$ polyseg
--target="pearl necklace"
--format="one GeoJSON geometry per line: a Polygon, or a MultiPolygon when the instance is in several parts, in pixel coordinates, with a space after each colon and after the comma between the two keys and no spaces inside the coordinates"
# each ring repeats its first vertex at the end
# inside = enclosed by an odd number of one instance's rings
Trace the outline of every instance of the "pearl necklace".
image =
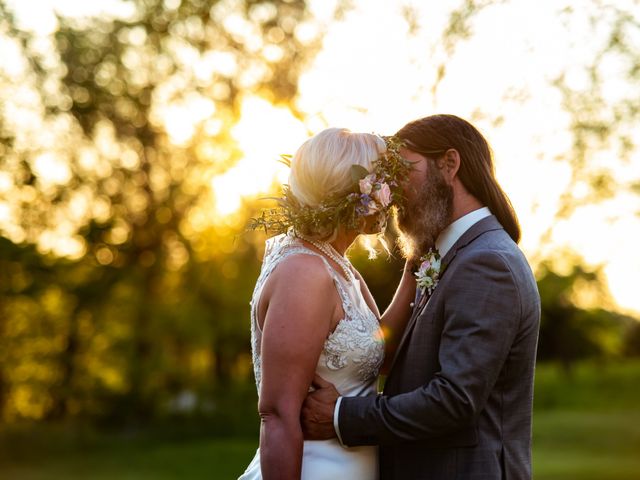
{"type": "Polygon", "coordinates": [[[350,282],[353,275],[350,268],[350,262],[337,252],[333,246],[330,243],[317,241],[299,233],[295,233],[295,236],[306,241],[315,247],[336,263],[343,271],[348,282],[350,282]]]}

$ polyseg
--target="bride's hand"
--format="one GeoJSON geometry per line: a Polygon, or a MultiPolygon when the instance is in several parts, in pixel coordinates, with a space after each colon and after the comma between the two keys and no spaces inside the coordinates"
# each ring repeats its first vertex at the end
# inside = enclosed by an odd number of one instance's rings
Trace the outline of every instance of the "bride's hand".
{"type": "Polygon", "coordinates": [[[333,420],[335,405],[339,395],[333,384],[324,380],[323,378],[316,374],[312,382],[315,391],[308,394],[303,404],[301,412],[301,424],[305,439],[310,440],[324,440],[336,437],[333,420]]]}

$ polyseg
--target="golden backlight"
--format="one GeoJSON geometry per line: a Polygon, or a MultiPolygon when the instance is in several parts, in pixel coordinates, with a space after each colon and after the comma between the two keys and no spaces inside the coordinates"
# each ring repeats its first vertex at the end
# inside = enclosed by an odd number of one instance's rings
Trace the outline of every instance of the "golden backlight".
{"type": "Polygon", "coordinates": [[[239,145],[243,155],[239,162],[221,175],[214,177],[212,184],[215,201],[214,206],[217,215],[230,215],[240,207],[243,196],[252,196],[268,190],[275,179],[283,184],[287,180],[288,168],[278,161],[281,154],[292,154],[308,136],[305,126],[291,114],[288,109],[274,106],[264,99],[250,96],[243,100],[240,120],[232,131],[232,135],[239,145]]]}
{"type": "MultiPolygon", "coordinates": [[[[287,168],[277,161],[281,154],[292,154],[306,138],[328,126],[345,127],[358,131],[391,134],[409,120],[435,113],[452,113],[471,120],[485,134],[494,148],[497,176],[517,209],[523,229],[522,249],[534,262],[570,248],[589,263],[604,265],[612,294],[622,310],[640,312],[637,278],[640,271],[640,255],[636,254],[640,228],[637,194],[621,194],[603,203],[588,202],[567,219],[555,219],[559,199],[570,184],[573,137],[570,131],[572,119],[554,82],[562,73],[568,87],[578,92],[587,82],[585,66],[592,62],[601,39],[590,30],[587,13],[575,9],[571,17],[562,17],[558,13],[573,2],[550,0],[535,2],[498,2],[474,16],[468,37],[462,36],[452,43],[443,39],[451,9],[465,2],[394,2],[354,0],[354,8],[340,19],[328,21],[322,47],[300,79],[296,108],[304,120],[297,119],[288,109],[249,94],[242,100],[240,120],[231,132],[243,155],[234,166],[211,180],[214,199],[213,217],[233,216],[245,196],[262,196],[275,181],[286,182],[287,168]]],[[[213,104],[200,100],[160,114],[173,120],[165,124],[171,139],[178,144],[193,136],[193,125],[213,114],[213,104]]],[[[619,185],[640,181],[640,154],[636,150],[625,165],[613,150],[601,152],[602,161],[619,185]]],[[[64,182],[67,172],[54,156],[43,155],[35,167],[53,182],[64,182]]],[[[613,101],[629,87],[613,62],[605,81],[605,94],[613,101]]],[[[55,27],[55,23],[35,20],[49,16],[44,15],[23,15],[45,34],[55,27]]],[[[311,10],[320,18],[327,10],[325,0],[310,1],[311,10]]],[[[59,9],[72,14],[77,5],[94,3],[66,1],[59,9]]],[[[8,205],[0,205],[0,220],[12,217],[8,205]]],[[[588,191],[583,184],[570,187],[577,197],[588,191]]],[[[103,2],[123,10],[128,2],[103,2]]],[[[42,1],[52,9],[53,0],[42,1]]]]}
{"type": "MultiPolygon", "coordinates": [[[[555,257],[567,249],[575,252],[591,265],[604,265],[612,295],[623,311],[640,312],[640,300],[635,281],[640,269],[640,255],[634,254],[640,233],[637,195],[620,195],[604,203],[592,203],[579,209],[568,220],[555,219],[560,196],[570,185],[571,172],[568,162],[572,154],[571,121],[551,80],[565,70],[569,87],[580,89],[586,80],[582,68],[589,61],[597,40],[590,36],[587,24],[578,19],[568,26],[557,20],[558,2],[510,3],[479,13],[471,40],[458,42],[453,58],[448,59],[440,36],[451,5],[411,2],[415,22],[422,27],[412,32],[403,20],[403,10],[392,2],[358,2],[345,18],[332,24],[324,39],[323,47],[301,79],[297,107],[305,116],[304,125],[289,112],[252,97],[245,101],[241,121],[234,133],[245,156],[235,167],[213,181],[218,214],[230,214],[239,207],[242,195],[256,195],[270,186],[273,180],[286,181],[286,168],[272,161],[282,153],[292,153],[306,137],[305,126],[311,135],[328,126],[345,127],[358,131],[391,134],[409,120],[434,113],[452,113],[471,120],[487,136],[494,150],[497,176],[516,207],[523,229],[522,248],[532,261],[555,257]],[[440,67],[447,73],[441,82],[435,82],[440,67]],[[381,19],[389,27],[380,35],[381,19]]],[[[603,152],[603,162],[621,184],[640,177],[640,157],[637,151],[629,164],[617,161],[615,151],[603,152]]],[[[585,185],[572,186],[577,197],[585,185]]],[[[612,69],[610,82],[621,83],[612,69]]]]}

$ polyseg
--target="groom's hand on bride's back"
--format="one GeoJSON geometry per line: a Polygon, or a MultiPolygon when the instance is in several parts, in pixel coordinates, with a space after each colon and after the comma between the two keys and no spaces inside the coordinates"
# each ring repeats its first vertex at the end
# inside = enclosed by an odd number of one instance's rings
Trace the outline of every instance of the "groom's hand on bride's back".
{"type": "Polygon", "coordinates": [[[303,404],[301,412],[301,423],[305,440],[324,440],[336,437],[333,421],[334,410],[339,394],[333,385],[316,374],[311,385],[316,389],[308,394],[303,404]]]}

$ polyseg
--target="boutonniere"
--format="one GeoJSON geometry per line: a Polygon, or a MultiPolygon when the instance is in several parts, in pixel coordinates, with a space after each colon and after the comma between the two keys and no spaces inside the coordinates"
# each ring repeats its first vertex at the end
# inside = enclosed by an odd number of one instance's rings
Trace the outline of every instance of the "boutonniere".
{"type": "Polygon", "coordinates": [[[441,261],[441,257],[437,250],[433,249],[429,249],[427,253],[420,258],[420,266],[415,274],[417,281],[417,286],[420,288],[423,295],[427,292],[430,296],[437,285],[440,277],[441,261]]]}

